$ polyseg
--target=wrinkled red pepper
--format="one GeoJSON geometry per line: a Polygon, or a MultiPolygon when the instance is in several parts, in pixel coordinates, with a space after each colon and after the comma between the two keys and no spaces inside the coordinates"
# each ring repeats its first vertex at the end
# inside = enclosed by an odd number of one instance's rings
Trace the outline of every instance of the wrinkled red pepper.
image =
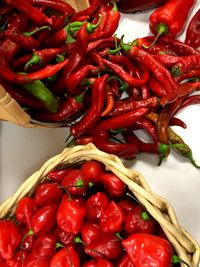
{"type": "Polygon", "coordinates": [[[53,258],[52,258],[49,266],[52,267],[61,267],[59,266],[68,267],[80,267],[80,260],[78,255],[74,248],[71,246],[66,247],[68,248],[64,248],[60,250],[55,254],[54,254],[53,258]]]}
{"type": "Polygon", "coordinates": [[[195,48],[198,48],[200,45],[200,9],[199,9],[192,18],[190,22],[186,31],[185,43],[195,48]]]}

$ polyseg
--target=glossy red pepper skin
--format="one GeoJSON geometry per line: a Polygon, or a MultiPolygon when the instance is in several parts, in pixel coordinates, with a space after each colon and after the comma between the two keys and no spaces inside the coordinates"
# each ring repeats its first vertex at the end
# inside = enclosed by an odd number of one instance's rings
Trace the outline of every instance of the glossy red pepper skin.
{"type": "Polygon", "coordinates": [[[101,258],[105,258],[109,260],[116,260],[122,252],[121,240],[118,239],[115,234],[104,234],[106,233],[102,234],[91,242],[90,244],[85,247],[85,253],[92,257],[92,258],[97,259],[101,258]]]}
{"type": "Polygon", "coordinates": [[[145,0],[140,0],[142,1],[136,0],[128,0],[130,1],[123,0],[119,0],[118,2],[117,0],[117,5],[120,11],[124,13],[131,13],[136,11],[140,11],[152,8],[157,6],[163,3],[165,1],[163,0],[149,0],[151,1],[145,0]]]}
{"type": "Polygon", "coordinates": [[[11,259],[13,256],[16,250],[20,244],[21,240],[21,236],[20,232],[17,227],[12,221],[8,220],[0,220],[0,257],[4,259],[11,259]]]}
{"type": "Polygon", "coordinates": [[[127,198],[125,198],[121,199],[118,203],[118,204],[122,210],[125,215],[126,215],[131,211],[134,209],[137,204],[135,203],[134,202],[134,201],[127,198]]]}
{"type": "Polygon", "coordinates": [[[76,235],[77,235],[81,228],[86,212],[85,208],[80,205],[79,203],[72,199],[66,194],[63,197],[57,213],[57,223],[58,225],[63,231],[75,234],[76,235]]]}
{"type": "Polygon", "coordinates": [[[65,176],[66,175],[73,169],[71,168],[66,168],[68,169],[54,170],[50,171],[47,175],[48,179],[50,179],[52,182],[61,184],[65,176]]]}
{"type": "Polygon", "coordinates": [[[23,251],[17,250],[14,255],[11,259],[7,259],[6,262],[3,263],[3,265],[1,265],[1,260],[0,263],[0,267],[21,267],[24,261],[28,255],[28,252],[27,251],[23,251]]]}
{"type": "Polygon", "coordinates": [[[97,259],[96,266],[97,267],[114,267],[114,265],[109,261],[105,259],[97,259]]]}
{"type": "Polygon", "coordinates": [[[131,259],[128,254],[125,254],[121,259],[119,263],[118,262],[117,267],[135,267],[135,266],[131,260],[131,259]]]}
{"type": "Polygon", "coordinates": [[[52,205],[45,206],[37,210],[37,211],[33,216],[31,220],[31,229],[33,230],[34,234],[38,236],[38,235],[45,234],[51,231],[54,226],[55,226],[56,222],[56,215],[58,207],[56,204],[52,205]]]}
{"type": "Polygon", "coordinates": [[[103,212],[109,205],[109,200],[107,196],[103,193],[101,192],[97,192],[97,193],[93,195],[88,198],[85,204],[86,214],[87,221],[93,223],[98,222],[103,212]]]}
{"type": "Polygon", "coordinates": [[[90,108],[86,115],[79,121],[74,124],[70,127],[70,131],[73,136],[78,137],[79,137],[87,132],[93,128],[97,123],[100,120],[104,105],[106,92],[106,84],[108,76],[109,75],[105,75],[98,78],[96,79],[94,84],[92,88],[92,103],[90,108]]]}
{"type": "Polygon", "coordinates": [[[116,175],[110,172],[108,172],[101,175],[101,181],[103,184],[105,189],[111,197],[122,197],[125,192],[126,188],[126,187],[125,183],[120,180],[116,175]]]}
{"type": "Polygon", "coordinates": [[[88,245],[96,238],[101,235],[101,232],[99,224],[85,222],[85,224],[84,222],[81,228],[81,236],[84,243],[88,245]]]}
{"type": "Polygon", "coordinates": [[[173,250],[171,244],[166,240],[156,236],[146,234],[139,233],[131,235],[127,238],[121,242],[132,261],[135,266],[140,267],[146,266],[151,267],[171,267],[171,263],[173,252],[173,250]]]}
{"type": "Polygon", "coordinates": [[[54,232],[59,243],[60,243],[64,246],[66,247],[69,246],[74,245],[74,238],[75,238],[74,234],[70,233],[67,233],[62,230],[62,229],[57,226],[58,227],[56,227],[54,232]]]}
{"type": "Polygon", "coordinates": [[[121,231],[122,230],[122,226],[125,220],[125,217],[123,212],[119,205],[114,202],[115,201],[111,201],[108,207],[103,211],[101,216],[100,219],[100,227],[103,233],[116,233],[121,231]]]}
{"type": "Polygon", "coordinates": [[[30,229],[31,227],[31,220],[33,216],[37,210],[38,208],[36,203],[35,200],[29,197],[25,197],[18,201],[17,206],[15,211],[15,215],[18,222],[23,223],[30,229]]]}
{"type": "Polygon", "coordinates": [[[67,174],[65,176],[62,182],[62,186],[72,195],[82,195],[87,191],[88,187],[88,180],[82,175],[82,171],[79,169],[73,169],[67,174]]]}
{"type": "Polygon", "coordinates": [[[67,248],[64,248],[60,250],[55,254],[51,260],[50,265],[50,267],[58,267],[62,266],[63,267],[80,267],[80,260],[77,253],[76,252],[72,246],[68,246],[67,248]]]}
{"type": "Polygon", "coordinates": [[[49,267],[50,261],[51,260],[44,260],[36,258],[34,256],[31,252],[25,259],[23,263],[23,267],[31,267],[35,266],[40,267],[49,267]]]}
{"type": "Polygon", "coordinates": [[[54,204],[59,204],[61,200],[63,193],[62,189],[60,188],[59,184],[53,183],[43,183],[37,187],[36,192],[34,196],[35,201],[37,205],[41,207],[54,204]]]}
{"type": "Polygon", "coordinates": [[[199,9],[192,18],[190,22],[189,23],[188,27],[186,31],[185,43],[195,48],[198,48],[200,45],[200,9],[199,9]]]}
{"type": "Polygon", "coordinates": [[[159,25],[164,25],[164,27],[166,27],[165,33],[172,36],[176,36],[181,33],[185,24],[188,15],[195,2],[195,0],[189,0],[185,2],[184,0],[180,0],[174,1],[175,0],[170,0],[165,2],[162,6],[158,7],[150,16],[149,20],[150,24],[150,28],[153,33],[156,34],[159,32],[159,25]],[[181,11],[180,13],[180,9],[181,7],[181,11]]]}
{"type": "Polygon", "coordinates": [[[34,256],[34,257],[39,259],[46,260],[51,259],[54,254],[55,254],[56,250],[56,235],[52,233],[47,233],[47,234],[39,236],[34,242],[32,250],[31,254],[32,252],[34,256]]]}
{"type": "Polygon", "coordinates": [[[89,182],[93,182],[96,183],[101,181],[101,175],[104,173],[105,169],[105,168],[103,164],[97,161],[91,160],[84,162],[81,166],[81,170],[83,175],[89,182]]]}
{"type": "Polygon", "coordinates": [[[156,222],[142,206],[136,205],[138,206],[133,207],[133,208],[127,215],[125,219],[125,223],[124,228],[125,230],[129,235],[135,233],[139,233],[154,234],[156,230],[157,224],[156,222]]]}

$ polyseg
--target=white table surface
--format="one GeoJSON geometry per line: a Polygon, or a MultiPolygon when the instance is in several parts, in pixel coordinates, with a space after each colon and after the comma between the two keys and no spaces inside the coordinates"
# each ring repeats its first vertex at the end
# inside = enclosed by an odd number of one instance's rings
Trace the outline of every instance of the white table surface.
{"type": "MultiPolygon", "coordinates": [[[[46,160],[60,152],[65,148],[65,140],[68,134],[68,129],[27,129],[5,122],[0,122],[0,202],[12,195],[24,180],[41,166],[46,160]]],[[[170,202],[174,209],[181,225],[190,232],[200,244],[200,170],[196,169],[186,160],[179,155],[173,153],[168,158],[160,167],[156,167],[157,161],[157,157],[150,155],[142,155],[138,157],[136,161],[126,162],[127,166],[135,169],[141,172],[148,182],[154,192],[164,197],[170,202]]],[[[194,105],[181,112],[178,117],[184,120],[187,125],[187,129],[182,129],[175,127],[176,131],[180,134],[193,150],[194,156],[200,165],[200,144],[199,127],[200,105],[194,105]]],[[[138,37],[142,37],[150,34],[148,26],[148,18],[152,10],[141,13],[128,15],[122,15],[120,24],[117,33],[119,37],[125,33],[125,41],[131,41],[138,37]]],[[[190,15],[190,18],[200,7],[200,0],[197,0],[196,4],[190,15]]],[[[179,38],[184,39],[184,32],[179,38]]]]}

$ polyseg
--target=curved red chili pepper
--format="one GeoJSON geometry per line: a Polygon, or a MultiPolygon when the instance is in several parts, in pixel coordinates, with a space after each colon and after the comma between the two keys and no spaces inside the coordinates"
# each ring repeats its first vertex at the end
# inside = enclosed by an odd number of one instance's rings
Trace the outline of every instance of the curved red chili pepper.
{"type": "Polygon", "coordinates": [[[91,42],[89,42],[87,50],[87,53],[92,53],[90,52],[96,51],[101,48],[108,47],[108,46],[112,48],[113,47],[115,46],[115,39],[112,35],[111,37],[99,39],[91,42]]]}
{"type": "Polygon", "coordinates": [[[183,73],[179,76],[174,78],[176,79],[175,80],[179,83],[184,80],[191,78],[199,77],[200,75],[200,70],[199,68],[197,69],[192,69],[185,73],[183,73]]]}
{"type": "Polygon", "coordinates": [[[70,127],[71,134],[76,137],[79,137],[87,132],[93,128],[101,118],[101,113],[102,113],[105,100],[105,91],[108,75],[104,75],[103,77],[97,78],[93,86],[92,91],[92,103],[90,108],[86,115],[79,121],[74,124],[70,127]]]}

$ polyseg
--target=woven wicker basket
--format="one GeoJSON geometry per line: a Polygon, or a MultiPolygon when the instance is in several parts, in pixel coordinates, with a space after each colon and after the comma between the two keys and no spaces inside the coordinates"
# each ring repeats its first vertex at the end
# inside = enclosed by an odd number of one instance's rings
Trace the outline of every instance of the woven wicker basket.
{"type": "MultiPolygon", "coordinates": [[[[123,164],[119,158],[113,155],[110,155],[99,150],[94,145],[90,144],[85,146],[78,146],[66,149],[60,154],[50,159],[37,171],[28,178],[20,187],[15,194],[4,202],[0,207],[0,219],[13,214],[17,203],[20,199],[27,195],[31,195],[36,185],[47,175],[49,171],[55,169],[60,166],[66,165],[67,166],[89,160],[96,160],[104,164],[107,170],[111,171],[119,177],[129,188],[134,194],[141,204],[145,206],[148,212],[158,221],[174,248],[178,256],[192,267],[197,267],[200,259],[200,248],[198,244],[179,224],[173,209],[167,201],[159,196],[155,195],[150,189],[142,175],[135,170],[127,169],[123,164]]],[[[186,267],[183,263],[180,267],[186,267]]]]}
{"type": "MultiPolygon", "coordinates": [[[[11,97],[9,93],[7,93],[5,89],[0,85],[0,120],[8,121],[15,124],[20,126],[32,128],[39,127],[51,128],[59,126],[56,124],[41,124],[36,122],[32,122],[31,118],[28,113],[26,113],[16,101],[11,97]]],[[[87,0],[64,0],[68,3],[77,11],[83,10],[87,8],[89,5],[89,1],[87,0]]]]}

